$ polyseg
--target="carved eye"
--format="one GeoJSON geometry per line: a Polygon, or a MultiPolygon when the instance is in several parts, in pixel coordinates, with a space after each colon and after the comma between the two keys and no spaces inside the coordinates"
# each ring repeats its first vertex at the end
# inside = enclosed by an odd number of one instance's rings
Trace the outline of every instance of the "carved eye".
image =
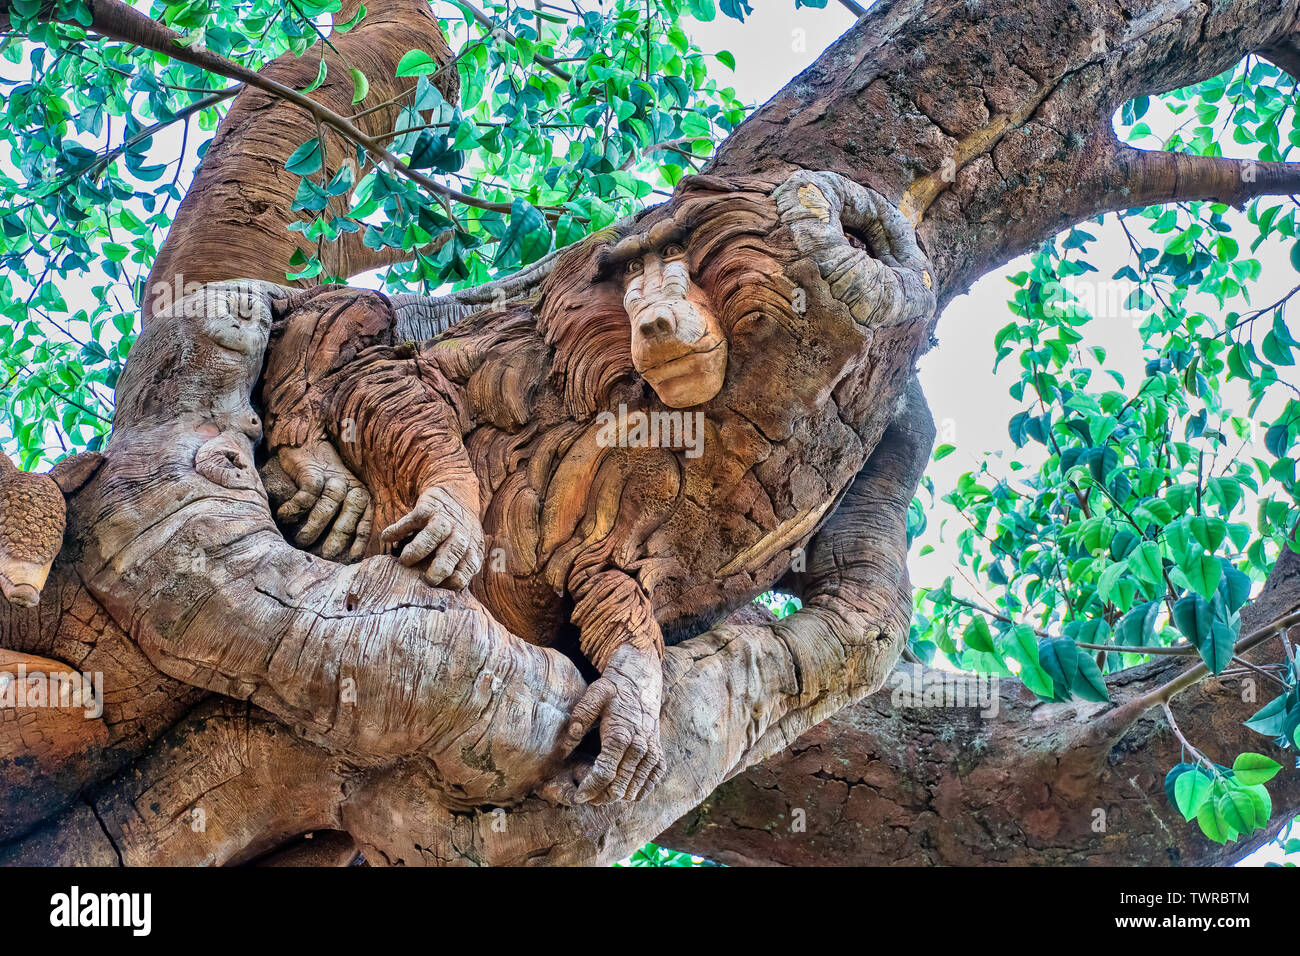
{"type": "Polygon", "coordinates": [[[679,243],[672,243],[664,247],[662,254],[664,259],[673,259],[678,258],[684,255],[684,249],[679,243]]]}
{"type": "Polygon", "coordinates": [[[630,276],[640,274],[644,268],[644,264],[642,259],[637,258],[628,261],[626,265],[626,274],[630,276]]]}

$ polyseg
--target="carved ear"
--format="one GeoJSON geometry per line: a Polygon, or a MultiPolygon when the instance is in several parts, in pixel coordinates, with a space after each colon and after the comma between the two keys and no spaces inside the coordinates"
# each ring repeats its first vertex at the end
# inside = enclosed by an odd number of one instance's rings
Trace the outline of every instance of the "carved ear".
{"type": "Polygon", "coordinates": [[[834,295],[846,306],[857,322],[872,328],[934,313],[934,300],[929,262],[917,242],[914,226],[884,196],[837,173],[800,171],[793,174],[772,192],[782,221],[790,229],[799,253],[816,264],[823,279],[834,284],[834,295]],[[854,245],[850,237],[857,238],[864,249],[854,245]]]}
{"type": "Polygon", "coordinates": [[[87,483],[103,462],[103,455],[97,452],[85,452],[62,460],[51,469],[49,475],[59,487],[65,496],[74,493],[87,483]]]}

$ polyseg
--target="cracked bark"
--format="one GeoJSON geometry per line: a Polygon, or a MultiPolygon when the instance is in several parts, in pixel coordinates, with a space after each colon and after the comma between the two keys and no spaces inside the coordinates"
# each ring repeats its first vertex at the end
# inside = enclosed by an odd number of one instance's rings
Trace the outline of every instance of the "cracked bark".
{"type": "MultiPolygon", "coordinates": [[[[658,838],[659,843],[733,865],[1229,865],[1263,844],[1300,809],[1300,779],[1284,771],[1270,787],[1276,812],[1272,826],[1241,842],[1220,846],[1186,823],[1164,794],[1164,772],[1182,759],[1181,747],[1157,709],[1134,721],[1112,720],[1124,705],[1165,684],[1189,665],[1184,659],[1164,658],[1108,678],[1113,704],[1044,704],[1015,680],[1003,680],[991,687],[998,706],[922,706],[924,689],[962,703],[982,700],[974,680],[914,664],[901,664],[883,690],[812,729],[787,750],[728,781],[658,838]],[[802,809],[805,829],[793,829],[794,809],[802,809]]],[[[1173,700],[1178,725],[1214,759],[1227,764],[1237,752],[1269,749],[1261,737],[1240,724],[1274,694],[1269,683],[1214,678],[1193,686],[1173,700]]],[[[1281,559],[1265,591],[1243,615],[1243,633],[1300,606],[1300,558],[1290,552],[1281,559]]],[[[1252,662],[1276,662],[1278,652],[1272,643],[1245,655],[1252,662]]]]}

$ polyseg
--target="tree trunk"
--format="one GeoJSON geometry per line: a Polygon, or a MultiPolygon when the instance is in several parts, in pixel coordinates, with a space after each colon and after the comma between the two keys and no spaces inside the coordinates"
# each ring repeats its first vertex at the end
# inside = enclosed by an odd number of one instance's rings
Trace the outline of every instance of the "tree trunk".
{"type": "MultiPolygon", "coordinates": [[[[339,123],[351,92],[326,84],[304,108],[291,62],[251,75],[202,52],[178,50],[162,28],[115,2],[93,2],[97,31],[195,61],[245,83],[181,209],[150,282],[217,283],[153,313],[120,381],[114,434],[99,472],[68,500],[68,534],[39,608],[0,608],[0,645],[49,671],[51,661],[105,674],[104,713],[74,742],[50,711],[51,761],[69,749],[87,754],[74,773],[5,771],[0,858],[19,862],[222,863],[251,861],[320,829],[348,832],[372,863],[585,863],[615,860],[682,817],[663,839],[728,862],[1223,862],[1226,852],[1188,832],[1161,792],[1173,745],[1156,712],[1177,664],[1155,664],[1112,678],[1112,706],[1036,705],[1018,688],[1002,688],[996,723],[957,710],[904,707],[884,693],[820,723],[883,685],[907,635],[905,516],[934,434],[911,370],[932,337],[935,312],[974,280],[1064,227],[1102,212],[1178,199],[1244,200],[1300,188],[1294,164],[1257,164],[1251,178],[1233,161],[1140,152],[1117,143],[1109,120],[1125,100],[1206,79],[1257,49],[1284,61],[1294,39],[1297,1],[1193,3],[882,2],[721,146],[706,175],[686,180],[670,202],[501,286],[434,301],[297,292],[236,280],[281,278],[295,248],[283,154],[324,122],[331,170],[344,158],[342,135],[374,139],[391,117],[377,111],[359,131],[339,123]],[[468,527],[458,558],[498,546],[505,573],[482,572],[466,594],[428,587],[460,570],[404,567],[356,534],[355,564],[322,559],[288,544],[267,503],[303,492],[312,468],[334,477],[354,525],[414,509],[428,522],[468,527]],[[622,673],[627,654],[663,654],[662,713],[629,729],[645,735],[640,800],[576,800],[574,775],[602,773],[602,758],[571,760],[570,716],[600,689],[655,686],[622,673]],[[617,407],[702,409],[712,430],[702,459],[608,454],[590,431],[597,412],[617,407]],[[661,304],[711,345],[688,390],[658,372],[651,312],[661,304]],[[782,577],[806,606],[783,622],[713,623],[782,577]],[[414,350],[399,342],[446,330],[442,339],[414,350]]],[[[410,46],[445,60],[450,52],[420,1],[391,0],[346,36],[350,58],[371,57],[372,101],[400,90],[376,82],[410,46]]],[[[1188,732],[1232,741],[1243,735],[1238,690],[1215,679],[1183,692],[1188,732]]],[[[1300,607],[1291,564],[1284,560],[1248,620],[1267,631],[1300,607]]],[[[380,264],[366,249],[341,246],[332,269],[351,275],[380,264]]],[[[616,701],[601,712],[601,755],[625,713],[616,701]]],[[[1281,787],[1277,821],[1300,809],[1300,788],[1281,787]]],[[[338,558],[348,543],[328,538],[316,551],[338,558]]]]}

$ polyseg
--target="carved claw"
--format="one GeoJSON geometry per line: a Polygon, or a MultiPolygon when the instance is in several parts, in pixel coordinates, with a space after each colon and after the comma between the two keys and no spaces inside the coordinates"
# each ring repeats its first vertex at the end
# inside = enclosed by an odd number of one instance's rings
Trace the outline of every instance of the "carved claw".
{"type": "Polygon", "coordinates": [[[368,490],[346,467],[335,449],[327,441],[321,440],[295,448],[283,447],[277,453],[279,464],[294,486],[295,493],[278,508],[277,517],[281,522],[292,524],[302,522],[294,538],[300,546],[309,547],[319,540],[328,527],[329,532],[320,546],[320,556],[333,560],[346,552],[349,560],[358,559],[364,555],[371,534],[374,508],[368,490]]]}
{"type": "Polygon", "coordinates": [[[37,605],[52,564],[61,549],[66,521],[65,495],[73,493],[88,481],[103,460],[100,454],[92,452],[72,456],[60,462],[47,474],[33,474],[19,470],[6,455],[0,454],[0,592],[9,603],[17,607],[31,607],[37,605]]]}
{"type": "Polygon", "coordinates": [[[846,306],[856,322],[873,328],[931,315],[936,307],[930,266],[917,241],[913,225],[884,196],[837,173],[801,171],[793,174],[773,192],[782,221],[790,230],[800,253],[815,263],[822,278],[829,284],[832,294],[846,306]]]}
{"type": "Polygon", "coordinates": [[[481,568],[485,550],[482,528],[477,516],[464,507],[443,487],[434,487],[422,493],[412,511],[384,530],[381,536],[385,542],[399,541],[414,534],[414,538],[401,549],[398,561],[407,566],[413,566],[432,558],[424,572],[424,578],[429,584],[455,590],[463,590],[481,568]]]}

